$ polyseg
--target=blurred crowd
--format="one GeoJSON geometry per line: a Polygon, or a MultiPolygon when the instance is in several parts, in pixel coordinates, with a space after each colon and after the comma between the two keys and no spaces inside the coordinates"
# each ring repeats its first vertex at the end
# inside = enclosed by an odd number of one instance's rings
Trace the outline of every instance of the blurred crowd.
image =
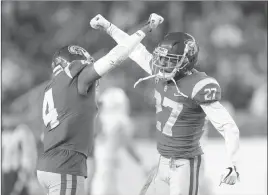
{"type": "MultiPolygon", "coordinates": [[[[165,18],[164,24],[144,40],[148,50],[152,52],[158,41],[168,32],[177,31],[185,31],[193,35],[197,40],[200,47],[199,64],[198,69],[216,78],[222,87],[222,99],[231,103],[235,110],[237,123],[243,129],[241,136],[266,134],[267,106],[267,13],[266,2],[143,2],[139,1],[123,2],[52,2],[14,2],[3,1],[2,7],[2,114],[14,114],[11,108],[12,103],[22,95],[50,78],[50,68],[52,56],[56,49],[68,44],[77,44],[87,49],[97,59],[115,45],[114,41],[104,33],[90,28],[89,22],[92,17],[99,13],[128,33],[134,32],[140,25],[144,23],[148,15],[153,12],[158,13],[165,18]]],[[[122,87],[130,98],[131,106],[131,114],[136,122],[137,129],[150,129],[154,131],[154,125],[152,121],[154,110],[154,102],[150,87],[152,81],[142,82],[136,89],[132,88],[135,81],[146,74],[132,60],[127,60],[120,70],[114,70],[101,80],[101,91],[112,86],[122,87]]],[[[150,136],[150,131],[140,131],[141,136],[150,136]]],[[[20,101],[19,106],[25,102],[29,101],[29,97],[20,101]]],[[[32,119],[36,113],[32,112],[32,119]]]]}
{"type": "MultiPolygon", "coordinates": [[[[217,79],[221,86],[223,103],[232,115],[239,126],[242,137],[262,136],[267,134],[267,6],[267,2],[185,2],[145,1],[114,2],[60,1],[39,2],[29,1],[3,1],[1,9],[2,24],[1,32],[2,38],[1,42],[2,88],[2,125],[1,130],[5,130],[2,135],[3,163],[2,168],[6,183],[2,182],[2,186],[7,186],[2,193],[10,194],[8,186],[12,185],[16,186],[9,188],[15,192],[24,191],[26,187],[35,193],[42,192],[32,178],[31,167],[35,166],[36,150],[42,150],[42,133],[39,127],[38,114],[42,114],[35,104],[42,87],[50,77],[52,55],[57,49],[68,44],[76,44],[86,48],[97,60],[116,44],[106,33],[93,30],[89,25],[89,21],[97,14],[101,14],[126,32],[133,33],[144,23],[150,13],[158,13],[164,17],[165,21],[161,27],[145,38],[143,42],[151,52],[166,33],[174,31],[184,31],[194,35],[200,47],[198,70],[203,71],[217,79]],[[31,170],[26,173],[17,171],[17,170],[31,170]],[[31,136],[36,138],[30,142],[31,136]],[[11,181],[21,181],[13,183],[11,181]],[[32,131],[33,135],[28,131],[32,131]],[[28,158],[29,154],[32,158],[28,158]]],[[[155,131],[155,123],[154,116],[155,108],[152,92],[152,80],[140,83],[134,90],[133,85],[139,78],[144,77],[146,73],[130,60],[126,60],[120,68],[113,71],[100,80],[100,93],[111,87],[120,87],[125,91],[130,101],[130,114],[135,130],[133,134],[137,137],[152,138],[155,131]]],[[[209,131],[208,136],[220,136],[216,131],[209,131]]]]}

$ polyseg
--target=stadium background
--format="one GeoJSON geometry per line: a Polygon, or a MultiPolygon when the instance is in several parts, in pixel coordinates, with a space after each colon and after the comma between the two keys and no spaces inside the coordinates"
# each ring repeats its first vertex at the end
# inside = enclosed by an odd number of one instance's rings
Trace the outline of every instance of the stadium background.
{"type": "MultiPolygon", "coordinates": [[[[104,33],[91,29],[89,25],[90,19],[99,13],[125,31],[132,33],[145,21],[150,13],[158,13],[165,18],[164,24],[143,41],[149,51],[153,51],[157,43],[167,32],[176,31],[185,31],[190,33],[198,40],[200,48],[199,69],[216,78],[222,87],[222,99],[230,103],[235,111],[234,117],[240,129],[241,135],[241,154],[239,164],[241,175],[241,182],[235,186],[224,186],[218,187],[218,180],[220,173],[224,167],[224,141],[212,127],[208,134],[209,139],[205,149],[208,167],[208,174],[212,181],[211,187],[216,195],[265,195],[267,190],[267,90],[267,2],[132,2],[3,2],[1,11],[2,21],[1,33],[2,61],[2,129],[9,126],[13,126],[23,114],[24,118],[33,131],[36,137],[40,137],[40,131],[36,118],[36,110],[33,103],[38,86],[50,78],[50,71],[51,57],[56,49],[68,44],[77,44],[87,49],[97,59],[101,57],[115,45],[114,41],[104,33]]],[[[142,82],[134,90],[133,85],[140,77],[144,77],[146,73],[130,60],[126,60],[120,68],[109,73],[105,78],[101,79],[101,91],[111,86],[119,86],[125,90],[131,101],[132,116],[136,126],[135,134],[139,151],[148,165],[153,165],[157,159],[154,138],[154,100],[152,94],[151,81],[142,82]]],[[[118,176],[119,180],[119,187],[123,194],[137,194],[144,180],[137,167],[130,161],[129,157],[122,152],[121,172],[118,176]]]]}

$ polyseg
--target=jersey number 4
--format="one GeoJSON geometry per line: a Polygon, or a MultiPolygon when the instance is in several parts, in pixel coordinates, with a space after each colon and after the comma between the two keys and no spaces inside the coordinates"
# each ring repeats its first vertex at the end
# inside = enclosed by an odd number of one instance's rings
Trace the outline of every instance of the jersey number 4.
{"type": "Polygon", "coordinates": [[[50,124],[50,128],[52,129],[58,126],[59,124],[57,109],[55,108],[54,103],[52,92],[52,89],[49,89],[49,90],[45,92],[43,103],[43,107],[42,111],[43,115],[43,119],[45,126],[49,126],[47,125],[50,124]]]}
{"type": "Polygon", "coordinates": [[[172,136],[172,128],[174,125],[177,119],[183,108],[183,104],[177,102],[170,99],[166,97],[165,96],[162,103],[162,98],[160,93],[159,92],[155,90],[155,92],[154,96],[156,99],[156,113],[158,113],[162,111],[162,106],[166,107],[170,107],[172,109],[168,119],[163,128],[163,130],[161,127],[162,125],[160,121],[157,121],[156,128],[165,135],[172,136]]]}

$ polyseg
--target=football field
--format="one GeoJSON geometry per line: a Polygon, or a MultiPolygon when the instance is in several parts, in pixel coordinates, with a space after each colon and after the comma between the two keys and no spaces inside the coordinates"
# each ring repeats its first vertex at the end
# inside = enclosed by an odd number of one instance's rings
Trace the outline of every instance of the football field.
{"type": "MultiPolygon", "coordinates": [[[[210,180],[210,185],[214,195],[267,195],[267,142],[266,138],[253,138],[251,139],[241,139],[240,154],[238,166],[241,177],[241,181],[237,185],[231,186],[224,185],[219,186],[220,176],[225,167],[225,162],[226,156],[224,144],[224,139],[210,139],[207,144],[204,150],[206,163],[206,173],[210,180]]],[[[123,149],[120,153],[121,162],[120,160],[119,171],[117,178],[118,180],[118,187],[120,191],[120,195],[138,195],[141,188],[146,179],[139,168],[123,149]]],[[[155,165],[158,161],[158,157],[155,143],[146,141],[137,141],[136,146],[146,165],[151,166],[155,165]]]]}

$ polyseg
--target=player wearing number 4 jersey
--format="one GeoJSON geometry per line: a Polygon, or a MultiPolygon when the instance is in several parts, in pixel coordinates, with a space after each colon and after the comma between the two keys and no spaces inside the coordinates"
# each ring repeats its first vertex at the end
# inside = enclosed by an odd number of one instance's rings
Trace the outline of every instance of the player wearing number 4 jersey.
{"type": "MultiPolygon", "coordinates": [[[[45,88],[44,93],[42,114],[44,125],[44,151],[38,160],[37,171],[38,180],[45,189],[49,195],[62,195],[69,194],[74,195],[78,194],[81,195],[85,194],[84,189],[84,181],[87,174],[86,165],[86,158],[92,149],[93,141],[93,126],[96,112],[95,99],[95,86],[98,79],[103,75],[126,59],[131,52],[144,37],[149,32],[163,22],[163,18],[159,16],[157,21],[150,18],[144,27],[126,39],[124,43],[119,44],[114,48],[105,56],[95,62],[89,53],[81,47],[72,45],[64,47],[56,52],[53,57],[52,64],[53,73],[52,78],[45,88]]],[[[93,27],[95,22],[90,22],[93,27]]]]}
{"type": "MultiPolygon", "coordinates": [[[[142,191],[144,195],[151,181],[149,191],[153,194],[159,194],[161,191],[155,190],[161,182],[169,185],[169,195],[197,195],[198,191],[198,178],[201,161],[202,150],[199,142],[203,132],[202,130],[206,116],[223,136],[225,139],[225,143],[229,159],[229,164],[227,170],[222,176],[221,182],[232,185],[236,183],[239,175],[236,168],[237,154],[239,146],[239,131],[234,121],[224,107],[220,104],[221,94],[221,90],[217,81],[203,72],[199,72],[194,69],[197,62],[198,52],[199,49],[195,40],[191,35],[181,32],[174,32],[166,35],[152,54],[147,51],[145,47],[141,44],[131,53],[130,58],[151,75],[139,80],[134,86],[139,82],[151,78],[155,78],[155,88],[156,110],[157,148],[160,155],[158,167],[155,176],[149,179],[142,191]]],[[[101,27],[118,43],[123,42],[129,35],[112,24],[102,17],[98,22],[101,27]]]]}

